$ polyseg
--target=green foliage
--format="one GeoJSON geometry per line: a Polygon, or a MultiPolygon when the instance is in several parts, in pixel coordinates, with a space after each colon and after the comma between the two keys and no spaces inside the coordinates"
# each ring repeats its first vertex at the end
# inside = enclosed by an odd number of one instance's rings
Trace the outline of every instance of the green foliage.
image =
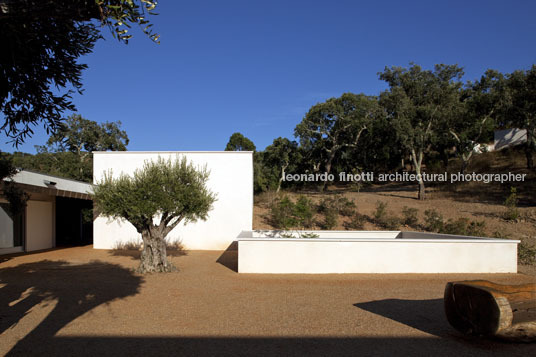
{"type": "Polygon", "coordinates": [[[109,27],[114,35],[121,41],[127,42],[130,37],[126,29],[133,24],[138,24],[151,39],[157,41],[157,35],[153,34],[145,14],[153,14],[154,3],[143,0],[52,0],[48,1],[15,1],[3,2],[0,20],[0,66],[2,73],[0,80],[0,110],[4,115],[4,123],[0,127],[16,145],[20,145],[27,137],[32,135],[34,126],[42,122],[48,134],[55,131],[61,122],[62,112],[76,110],[71,98],[75,91],[81,94],[82,88],[82,72],[88,66],[77,62],[79,58],[92,52],[95,43],[101,36],[96,20],[109,27]]]}
{"type": "Polygon", "coordinates": [[[402,210],[403,220],[402,218],[402,223],[408,226],[413,227],[417,226],[418,220],[418,209],[416,208],[412,208],[405,206],[404,206],[402,210]]]}
{"type": "Polygon", "coordinates": [[[165,160],[159,157],[157,161],[146,161],[142,169],[136,170],[132,176],[122,174],[114,179],[111,172],[106,173],[103,180],[94,187],[94,201],[100,213],[105,216],[129,221],[140,232],[153,226],[153,218],[161,215],[161,224],[167,229],[172,229],[181,221],[185,223],[194,222],[199,219],[206,220],[216,197],[205,185],[210,173],[206,168],[197,169],[184,158],[175,160],[165,160]]]}
{"type": "Polygon", "coordinates": [[[530,246],[527,244],[523,242],[521,242],[518,246],[518,259],[521,264],[530,265],[536,264],[536,247],[532,246],[530,246]]]}
{"type": "Polygon", "coordinates": [[[11,181],[12,176],[16,174],[16,170],[11,157],[4,153],[0,152],[0,191],[9,204],[9,211],[15,215],[23,212],[29,197],[29,195],[11,181]]]}
{"type": "Polygon", "coordinates": [[[510,194],[506,199],[504,203],[506,207],[506,211],[503,216],[504,219],[508,221],[517,221],[520,217],[520,213],[517,207],[518,202],[517,191],[515,187],[511,187],[510,190],[510,194]]]}
{"type": "Polygon", "coordinates": [[[439,233],[450,234],[454,235],[477,236],[485,236],[485,221],[471,221],[466,218],[460,218],[456,220],[449,219],[443,226],[439,231],[439,233]]]}
{"type": "Polygon", "coordinates": [[[335,211],[338,215],[347,216],[347,217],[352,216],[355,212],[356,205],[355,205],[354,201],[350,200],[342,195],[338,194],[321,200],[318,206],[318,211],[322,213],[322,212],[326,212],[331,210],[335,211]]]}
{"type": "Polygon", "coordinates": [[[397,230],[400,224],[400,220],[396,217],[388,214],[387,207],[387,203],[381,201],[377,201],[376,209],[373,215],[376,223],[378,225],[382,228],[390,230],[397,230]]]}
{"type": "Polygon", "coordinates": [[[294,206],[294,215],[296,219],[298,227],[303,228],[308,228],[312,226],[313,222],[313,204],[310,199],[305,196],[300,196],[294,206]]]}
{"type": "Polygon", "coordinates": [[[443,230],[444,226],[444,220],[442,215],[438,213],[435,209],[430,209],[424,211],[425,218],[424,220],[425,224],[424,226],[427,231],[432,232],[439,232],[443,230]]]}
{"type": "Polygon", "coordinates": [[[387,203],[381,201],[377,201],[376,205],[376,209],[373,215],[376,221],[380,221],[384,220],[387,215],[387,203]]]}
{"type": "Polygon", "coordinates": [[[502,89],[502,108],[500,118],[506,125],[527,130],[527,139],[524,146],[528,169],[534,168],[534,155],[536,151],[536,64],[533,64],[529,70],[517,70],[507,75],[504,87],[502,89]]]}
{"type": "Polygon", "coordinates": [[[252,141],[244,136],[240,133],[237,132],[232,134],[225,148],[225,151],[254,151],[257,149],[256,148],[252,141]]]}
{"type": "MultiPolygon", "coordinates": [[[[330,98],[326,102],[317,104],[310,109],[302,121],[295,127],[294,136],[299,137],[300,143],[307,153],[314,172],[322,165],[325,171],[329,174],[342,149],[355,148],[358,144],[362,134],[368,126],[382,111],[378,104],[376,97],[369,96],[362,94],[345,93],[339,98],[330,98]]],[[[324,182],[324,189],[328,182],[324,182]]]]}
{"type": "Polygon", "coordinates": [[[293,214],[294,212],[294,204],[288,196],[285,196],[279,200],[275,201],[271,208],[271,222],[274,227],[280,229],[288,230],[296,225],[296,221],[293,214]]]}
{"type": "Polygon", "coordinates": [[[346,224],[346,228],[352,230],[362,230],[367,219],[367,217],[357,212],[352,216],[350,217],[350,221],[346,224]]]}
{"type": "MultiPolygon", "coordinates": [[[[68,117],[48,139],[47,144],[46,151],[59,152],[65,152],[67,151],[79,154],[85,153],[90,153],[94,151],[125,151],[129,141],[127,134],[124,130],[121,130],[121,121],[100,123],[86,119],[78,114],[73,114],[68,117]]],[[[40,150],[46,150],[42,146],[40,150]]]]}
{"type": "MultiPolygon", "coordinates": [[[[384,72],[379,74],[380,79],[386,81],[390,89],[380,94],[380,102],[387,112],[392,126],[397,135],[398,140],[403,149],[411,155],[411,159],[417,174],[421,173],[422,164],[431,147],[441,139],[440,130],[440,124],[459,114],[461,103],[460,99],[461,94],[463,70],[456,65],[437,64],[433,70],[422,70],[420,66],[412,63],[409,69],[398,67],[385,68],[384,72]]],[[[424,200],[424,182],[420,180],[419,198],[424,200]]]]}
{"type": "Polygon", "coordinates": [[[327,230],[331,230],[337,226],[338,222],[338,214],[336,210],[331,208],[329,208],[323,212],[324,220],[322,223],[322,229],[327,230]]]}
{"type": "Polygon", "coordinates": [[[281,199],[277,200],[272,204],[271,211],[271,220],[274,227],[287,230],[293,228],[303,229],[311,227],[313,223],[313,205],[311,201],[304,196],[300,196],[295,204],[288,196],[283,196],[281,199]]]}

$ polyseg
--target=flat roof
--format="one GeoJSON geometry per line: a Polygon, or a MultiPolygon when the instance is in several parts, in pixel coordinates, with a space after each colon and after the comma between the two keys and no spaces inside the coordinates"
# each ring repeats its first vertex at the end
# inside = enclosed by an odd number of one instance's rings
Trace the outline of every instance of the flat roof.
{"type": "Polygon", "coordinates": [[[16,183],[24,185],[46,189],[48,193],[55,194],[59,196],[78,198],[89,199],[89,195],[93,194],[93,185],[90,183],[74,180],[27,170],[20,170],[10,178],[3,179],[9,181],[11,180],[16,183]]]}

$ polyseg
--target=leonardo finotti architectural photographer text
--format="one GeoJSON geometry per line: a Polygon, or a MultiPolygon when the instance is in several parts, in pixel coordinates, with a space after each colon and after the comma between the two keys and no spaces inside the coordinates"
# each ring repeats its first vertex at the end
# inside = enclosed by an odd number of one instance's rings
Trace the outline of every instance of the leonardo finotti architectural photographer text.
{"type": "MultiPolygon", "coordinates": [[[[357,174],[341,172],[337,175],[340,182],[372,182],[376,180],[378,182],[417,182],[421,181],[428,182],[448,182],[452,183],[461,182],[481,182],[485,183],[498,182],[502,183],[509,182],[523,182],[527,174],[515,174],[510,172],[498,174],[484,173],[447,173],[448,172],[430,174],[426,173],[418,174],[406,172],[387,174],[383,173],[376,175],[372,172],[364,172],[357,174]]],[[[335,174],[321,173],[285,174],[282,181],[295,182],[314,182],[335,181],[335,174]]]]}

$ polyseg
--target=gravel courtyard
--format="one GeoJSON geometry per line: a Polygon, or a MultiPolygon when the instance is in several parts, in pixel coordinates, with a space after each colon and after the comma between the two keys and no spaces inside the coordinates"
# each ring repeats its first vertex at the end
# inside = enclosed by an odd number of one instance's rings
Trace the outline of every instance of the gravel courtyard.
{"type": "Polygon", "coordinates": [[[0,355],[99,355],[168,355],[187,356],[212,355],[348,355],[475,355],[529,356],[536,352],[536,344],[517,344],[471,338],[460,335],[450,327],[444,315],[442,301],[445,283],[454,280],[483,279],[510,284],[536,282],[534,277],[521,274],[437,275],[239,275],[236,271],[236,251],[192,251],[170,258],[181,272],[141,276],[133,272],[138,263],[137,252],[93,250],[91,245],[12,257],[0,257],[0,355]]]}

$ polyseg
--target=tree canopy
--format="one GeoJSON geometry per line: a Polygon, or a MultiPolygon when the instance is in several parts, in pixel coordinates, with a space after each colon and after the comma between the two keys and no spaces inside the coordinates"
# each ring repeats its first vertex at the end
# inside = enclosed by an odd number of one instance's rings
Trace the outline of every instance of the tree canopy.
{"type": "Polygon", "coordinates": [[[242,134],[237,132],[231,135],[229,140],[225,148],[225,151],[256,151],[256,147],[253,142],[242,134]]]}
{"type": "MultiPolygon", "coordinates": [[[[400,144],[409,151],[411,159],[415,168],[417,175],[421,175],[424,157],[438,140],[440,123],[446,121],[450,118],[459,114],[460,100],[460,90],[463,85],[461,79],[464,73],[462,69],[456,65],[448,65],[440,64],[435,66],[433,70],[424,70],[416,64],[412,64],[409,69],[399,67],[385,68],[384,72],[378,74],[380,78],[388,83],[390,89],[382,93],[380,97],[380,102],[387,111],[394,130],[396,131],[400,144]]],[[[419,183],[419,199],[425,199],[424,181],[420,178],[419,183]]]]}
{"type": "Polygon", "coordinates": [[[147,34],[153,41],[158,42],[158,35],[153,33],[146,15],[152,15],[157,1],[139,0],[44,0],[40,1],[28,0],[0,0],[0,74],[0,110],[4,115],[4,123],[0,125],[0,129],[18,146],[29,135],[33,134],[33,126],[42,123],[48,133],[52,133],[59,126],[63,112],[76,110],[71,98],[74,92],[82,92],[81,74],[87,65],[78,63],[78,58],[92,52],[95,42],[102,37],[99,25],[108,27],[118,40],[126,44],[132,36],[128,29],[134,24],[141,26],[143,32],[147,34]]]}
{"type": "MultiPolygon", "coordinates": [[[[323,103],[318,104],[312,107],[295,129],[295,136],[299,138],[301,144],[307,151],[320,153],[313,164],[314,170],[318,170],[321,164],[328,175],[331,171],[333,161],[343,148],[353,148],[357,146],[362,134],[373,121],[380,111],[376,98],[362,94],[345,93],[339,98],[332,98],[323,103]]],[[[327,181],[323,185],[324,190],[326,186],[327,181]]]]}
{"type": "Polygon", "coordinates": [[[158,160],[145,162],[143,168],[136,170],[132,176],[124,174],[114,178],[111,172],[105,174],[103,180],[94,188],[94,201],[101,215],[117,219],[124,219],[131,223],[142,236],[143,248],[139,270],[143,272],[161,272],[174,270],[172,264],[167,260],[165,240],[166,236],[181,222],[185,224],[199,220],[206,220],[216,198],[215,194],[205,186],[210,174],[206,168],[196,168],[184,158],[175,160],[158,158],[158,160]]]}

